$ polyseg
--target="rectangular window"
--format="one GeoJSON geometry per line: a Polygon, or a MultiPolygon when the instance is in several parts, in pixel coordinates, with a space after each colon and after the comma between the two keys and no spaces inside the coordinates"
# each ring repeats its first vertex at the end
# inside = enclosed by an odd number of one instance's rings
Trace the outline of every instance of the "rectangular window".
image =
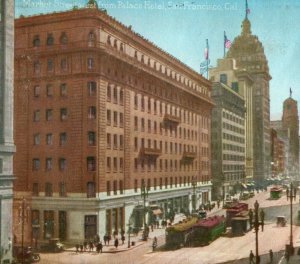
{"type": "Polygon", "coordinates": [[[40,166],[40,160],[36,158],[34,159],[33,160],[33,170],[35,171],[39,170],[40,166]]]}
{"type": "Polygon", "coordinates": [[[118,102],[118,97],[117,94],[118,96],[118,91],[117,87],[114,87],[113,90],[113,102],[116,103],[118,102]]]}
{"type": "Polygon", "coordinates": [[[47,71],[53,71],[53,60],[52,59],[48,59],[47,62],[47,71]]]}
{"type": "Polygon", "coordinates": [[[107,181],[106,185],[107,195],[108,196],[112,195],[111,194],[111,188],[110,181],[107,181]]]}
{"type": "Polygon", "coordinates": [[[123,158],[120,158],[120,165],[119,163],[120,166],[119,167],[121,173],[123,170],[123,158]]]}
{"type": "Polygon", "coordinates": [[[95,119],[96,117],[96,107],[95,106],[92,106],[88,107],[88,118],[91,119],[95,119]]]}
{"type": "Polygon", "coordinates": [[[134,166],[135,172],[138,168],[138,160],[136,157],[134,160],[134,166]]]}
{"type": "Polygon", "coordinates": [[[48,145],[52,145],[52,134],[50,133],[46,135],[46,144],[48,145]]]}
{"type": "Polygon", "coordinates": [[[59,161],[59,169],[60,171],[64,171],[66,168],[66,159],[64,158],[60,158],[59,161]]]}
{"type": "Polygon", "coordinates": [[[145,105],[144,96],[142,96],[141,99],[141,111],[144,111],[145,109],[145,105]]]}
{"type": "Polygon", "coordinates": [[[47,97],[52,97],[53,95],[53,86],[50,84],[49,83],[46,87],[46,93],[47,97]]]}
{"type": "Polygon", "coordinates": [[[40,143],[40,134],[35,134],[34,137],[34,145],[39,145],[40,143]]]}
{"type": "Polygon", "coordinates": [[[138,181],[136,178],[134,181],[134,192],[137,192],[138,190],[138,181]]]}
{"type": "Polygon", "coordinates": [[[52,168],[52,158],[46,158],[46,168],[44,169],[48,170],[51,170],[52,168]]]}
{"type": "Polygon", "coordinates": [[[91,198],[96,196],[95,187],[95,183],[93,182],[88,182],[87,185],[87,198],[91,198]]]}
{"type": "Polygon", "coordinates": [[[93,69],[94,67],[94,59],[92,58],[87,58],[87,66],[89,70],[93,69]]]}
{"type": "Polygon", "coordinates": [[[134,118],[134,128],[136,132],[138,129],[138,118],[136,115],[134,118]]]}
{"type": "Polygon", "coordinates": [[[134,96],[134,108],[137,109],[138,107],[138,97],[136,93],[134,96]]]}
{"type": "Polygon", "coordinates": [[[123,112],[122,114],[121,112],[119,118],[121,119],[119,120],[120,124],[119,123],[120,127],[123,127],[124,125],[123,112]]]}
{"type": "Polygon", "coordinates": [[[107,157],[107,161],[106,166],[107,164],[106,168],[107,166],[107,171],[110,172],[111,170],[111,157],[107,157]]]}
{"type": "Polygon", "coordinates": [[[113,160],[113,166],[114,172],[116,172],[118,168],[116,167],[118,167],[117,162],[117,157],[114,157],[113,160]]]}
{"type": "Polygon", "coordinates": [[[60,133],[60,145],[62,146],[66,144],[67,139],[67,135],[64,131],[63,133],[60,133]]]}
{"type": "Polygon", "coordinates": [[[89,131],[88,134],[88,145],[91,146],[95,146],[96,142],[96,137],[95,132],[91,131],[89,131]]]}
{"type": "Polygon", "coordinates": [[[114,195],[117,195],[117,182],[115,179],[113,182],[113,189],[114,195]]]}
{"type": "Polygon", "coordinates": [[[134,139],[134,150],[137,151],[138,151],[138,139],[136,136],[134,139]]]}
{"type": "Polygon", "coordinates": [[[67,118],[67,114],[68,116],[67,112],[67,108],[61,108],[60,111],[60,117],[61,121],[68,119],[67,118]]]}
{"type": "Polygon", "coordinates": [[[151,133],[151,120],[148,120],[148,133],[151,133]]]}
{"type": "Polygon", "coordinates": [[[38,183],[33,183],[32,190],[32,195],[35,196],[39,196],[39,188],[38,183]]]}
{"type": "Polygon", "coordinates": [[[124,147],[123,135],[120,135],[119,138],[120,149],[122,150],[124,147]]]}
{"type": "Polygon", "coordinates": [[[116,149],[118,148],[118,139],[117,141],[118,136],[119,135],[115,134],[113,136],[113,148],[116,149]]]}
{"type": "Polygon", "coordinates": [[[97,88],[96,82],[90,81],[92,82],[88,82],[87,88],[88,86],[88,95],[91,96],[95,96],[96,94],[96,86],[97,88]]]}
{"type": "Polygon", "coordinates": [[[61,197],[65,197],[66,195],[66,186],[65,182],[59,182],[59,196],[61,197]]]}
{"type": "Polygon", "coordinates": [[[118,122],[118,112],[114,111],[113,114],[113,118],[114,126],[117,126],[118,122]]]}
{"type": "Polygon", "coordinates": [[[67,96],[67,87],[66,83],[64,83],[60,85],[60,96],[62,97],[67,96]]]}
{"type": "Polygon", "coordinates": [[[46,182],[45,187],[45,196],[51,197],[53,195],[52,184],[48,182],[46,182]]]}
{"type": "Polygon", "coordinates": [[[67,60],[68,59],[64,58],[62,59],[61,60],[61,64],[60,62],[61,70],[65,71],[63,70],[67,70],[67,60]]]}
{"type": "Polygon", "coordinates": [[[38,122],[40,119],[40,110],[36,110],[34,111],[33,120],[34,122],[38,122]]]}
{"type": "Polygon", "coordinates": [[[109,133],[107,133],[107,148],[110,149],[111,147],[111,134],[109,133]]]}
{"type": "Polygon", "coordinates": [[[48,121],[52,120],[52,109],[46,109],[46,121],[48,121]]]}
{"type": "Polygon", "coordinates": [[[34,95],[35,97],[39,97],[40,95],[40,86],[36,85],[38,86],[34,86],[34,95]]]}
{"type": "Polygon", "coordinates": [[[111,87],[110,84],[107,88],[107,101],[109,101],[110,103],[111,99],[111,87]]]}
{"type": "Polygon", "coordinates": [[[120,105],[123,105],[124,103],[124,94],[123,89],[120,89],[120,92],[119,97],[120,95],[119,101],[120,105]]]}
{"type": "Polygon", "coordinates": [[[107,125],[111,125],[111,110],[107,110],[107,125]]]}
{"type": "Polygon", "coordinates": [[[227,84],[227,75],[225,74],[220,74],[220,82],[224,84],[227,84]]]}
{"type": "Polygon", "coordinates": [[[144,118],[141,118],[141,131],[144,132],[145,128],[145,122],[144,118]]]}
{"type": "Polygon", "coordinates": [[[90,171],[95,171],[96,169],[96,161],[95,157],[87,157],[87,170],[90,171]]]}

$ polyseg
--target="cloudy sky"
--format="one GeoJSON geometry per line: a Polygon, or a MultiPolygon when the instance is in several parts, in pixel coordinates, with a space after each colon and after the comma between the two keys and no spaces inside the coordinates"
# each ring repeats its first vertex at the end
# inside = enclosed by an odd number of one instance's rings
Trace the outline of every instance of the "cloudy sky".
{"type": "MultiPolygon", "coordinates": [[[[215,66],[217,59],[223,57],[223,32],[226,31],[227,38],[232,41],[240,32],[241,23],[245,16],[245,0],[111,0],[97,0],[99,7],[107,10],[108,14],[114,17],[125,25],[131,25],[133,30],[150,40],[163,49],[199,72],[199,65],[204,59],[205,39],[209,40],[211,66],[215,66]]],[[[289,95],[290,86],[293,92],[293,98],[299,101],[300,95],[300,1],[292,0],[247,0],[250,11],[249,17],[252,27],[252,33],[258,36],[264,47],[269,64],[270,72],[272,79],[270,83],[270,91],[271,119],[281,119],[282,103],[289,95]]],[[[74,6],[83,7],[88,0],[15,0],[15,15],[17,19],[21,15],[30,15],[68,10],[74,6]]]]}

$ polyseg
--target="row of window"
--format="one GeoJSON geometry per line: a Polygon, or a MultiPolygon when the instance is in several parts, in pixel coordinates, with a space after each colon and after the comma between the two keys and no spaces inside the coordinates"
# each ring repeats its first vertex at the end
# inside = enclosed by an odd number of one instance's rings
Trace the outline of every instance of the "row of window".
{"type": "Polygon", "coordinates": [[[245,152],[245,148],[240,146],[229,144],[225,144],[224,142],[223,146],[223,150],[228,150],[237,152],[241,152],[243,153],[245,152]]]}
{"type": "Polygon", "coordinates": [[[193,152],[197,153],[197,146],[193,145],[169,142],[165,141],[163,145],[163,141],[160,141],[148,139],[147,141],[143,138],[138,139],[140,138],[135,137],[134,140],[134,150],[139,152],[140,148],[144,148],[144,147],[157,149],[161,150],[162,153],[166,153],[170,152],[170,154],[181,154],[184,152],[193,152]],[[146,145],[145,143],[147,143],[147,147],[146,145]]]}
{"type": "Polygon", "coordinates": [[[158,164],[159,166],[159,171],[169,171],[167,170],[173,171],[177,171],[175,170],[182,171],[193,171],[198,169],[198,165],[197,160],[190,162],[186,162],[182,160],[172,159],[174,160],[162,159],[154,159],[148,158],[150,159],[145,159],[135,158],[134,161],[134,170],[137,171],[152,171],[150,170],[157,171],[158,169],[158,164]]]}
{"type": "MultiPolygon", "coordinates": [[[[95,119],[96,117],[96,107],[94,106],[89,106],[87,110],[87,118],[90,119],[95,119]]],[[[60,120],[63,121],[68,119],[68,109],[66,108],[60,108],[59,112],[60,114],[60,120]]],[[[45,119],[46,121],[50,121],[53,120],[53,114],[54,110],[52,109],[46,109],[45,112],[45,119]]],[[[41,117],[41,110],[38,109],[33,112],[33,121],[36,122],[40,121],[41,117]]]]}
{"type": "Polygon", "coordinates": [[[236,123],[241,124],[239,125],[244,125],[244,119],[240,118],[226,112],[223,112],[223,118],[225,118],[236,123]]]}
{"type": "MultiPolygon", "coordinates": [[[[95,171],[96,169],[96,161],[95,157],[88,157],[86,158],[87,164],[87,171],[95,171]]],[[[41,169],[41,162],[39,158],[34,158],[32,161],[32,167],[33,171],[37,171],[41,169]]],[[[61,171],[65,171],[66,169],[67,164],[67,160],[64,158],[59,158],[58,161],[58,169],[61,171]]],[[[53,162],[54,164],[53,158],[49,157],[48,156],[45,160],[45,170],[52,170],[53,168],[53,162]]]]}
{"type": "Polygon", "coordinates": [[[243,156],[228,154],[223,154],[223,160],[232,161],[244,161],[245,159],[245,157],[243,156]]]}
{"type": "Polygon", "coordinates": [[[122,150],[124,147],[124,139],[123,135],[113,134],[107,133],[107,148],[110,149],[113,147],[113,149],[118,149],[122,150]]]}
{"type": "Polygon", "coordinates": [[[162,134],[168,135],[168,130],[170,135],[171,136],[177,137],[178,133],[179,134],[179,138],[181,138],[189,140],[197,140],[197,132],[193,130],[175,126],[166,126],[165,123],[157,121],[152,121],[151,119],[139,118],[136,115],[134,118],[134,130],[137,131],[145,132],[145,127],[147,123],[147,132],[157,134],[159,128],[159,134],[164,135],[162,134]],[[159,123],[159,127],[158,129],[158,125],[159,123]]]}
{"type": "Polygon", "coordinates": [[[121,156],[121,158],[115,157],[107,157],[107,159],[106,168],[107,172],[112,172],[110,171],[117,172],[122,172],[123,170],[124,164],[124,160],[121,156]]]}
{"type": "Polygon", "coordinates": [[[148,113],[159,114],[157,115],[162,115],[166,114],[174,116],[181,119],[181,122],[184,123],[192,125],[197,125],[198,123],[198,119],[196,114],[179,108],[179,107],[172,106],[169,104],[164,103],[146,96],[141,95],[139,94],[135,94],[134,97],[134,108],[143,112],[144,112],[146,109],[148,113]]]}
{"type": "Polygon", "coordinates": [[[223,122],[223,128],[229,130],[233,132],[238,133],[243,135],[245,131],[244,129],[237,127],[227,123],[223,122]]]}
{"type": "Polygon", "coordinates": [[[231,165],[233,164],[227,165],[228,164],[224,165],[223,166],[224,171],[243,171],[245,170],[245,166],[243,165],[231,165]]]}
{"type": "Polygon", "coordinates": [[[110,126],[112,125],[116,127],[123,127],[124,125],[124,114],[121,112],[113,111],[109,109],[107,109],[107,125],[110,126]]]}
{"type": "Polygon", "coordinates": [[[225,133],[223,133],[223,139],[224,139],[240,143],[245,143],[245,141],[244,137],[240,137],[233,135],[225,133]]]}
{"type": "Polygon", "coordinates": [[[112,103],[123,105],[124,103],[124,92],[122,88],[115,86],[111,84],[110,83],[107,87],[107,101],[110,102],[114,102],[112,103]]]}
{"type": "MultiPolygon", "coordinates": [[[[93,96],[96,95],[96,89],[97,85],[96,82],[88,82],[87,85],[87,91],[89,96],[93,96]]],[[[52,97],[56,91],[55,90],[52,84],[46,84],[45,91],[46,96],[48,97],[52,97]]],[[[61,97],[63,97],[67,96],[67,84],[65,83],[61,83],[59,86],[59,93],[61,97]]],[[[40,97],[42,93],[42,89],[40,85],[35,85],[33,88],[33,94],[35,98],[40,97]]]]}
{"type": "MultiPolygon", "coordinates": [[[[63,71],[67,71],[69,67],[70,63],[70,59],[66,57],[60,59],[60,70],[63,71]]],[[[42,66],[42,62],[38,60],[35,60],[33,63],[33,70],[35,74],[39,74],[41,72],[42,66]]],[[[87,69],[90,70],[94,69],[95,65],[95,61],[93,57],[87,57],[86,60],[87,69]]],[[[54,70],[55,60],[53,59],[47,59],[46,71],[51,72],[54,70]]]]}

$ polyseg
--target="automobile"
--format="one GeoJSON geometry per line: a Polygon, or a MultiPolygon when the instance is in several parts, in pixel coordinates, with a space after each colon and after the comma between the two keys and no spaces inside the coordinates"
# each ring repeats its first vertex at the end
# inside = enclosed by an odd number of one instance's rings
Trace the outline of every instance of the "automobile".
{"type": "Polygon", "coordinates": [[[199,219],[203,219],[207,217],[207,212],[204,210],[200,210],[198,213],[198,217],[199,219]]]}
{"type": "Polygon", "coordinates": [[[285,226],[287,221],[286,220],[285,216],[277,216],[277,223],[276,221],[277,226],[285,227],[283,226],[285,226]]]}
{"type": "Polygon", "coordinates": [[[42,251],[52,252],[59,253],[57,252],[62,252],[64,249],[64,245],[60,242],[59,238],[53,238],[49,239],[49,240],[48,244],[43,245],[41,248],[42,251]]]}
{"type": "Polygon", "coordinates": [[[256,196],[254,195],[256,194],[252,191],[250,192],[249,193],[249,198],[256,196]]]}

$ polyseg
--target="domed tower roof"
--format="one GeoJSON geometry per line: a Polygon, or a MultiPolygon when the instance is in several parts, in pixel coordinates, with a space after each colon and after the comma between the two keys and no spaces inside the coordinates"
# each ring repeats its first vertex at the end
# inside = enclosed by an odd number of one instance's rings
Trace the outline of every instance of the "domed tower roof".
{"type": "Polygon", "coordinates": [[[298,120],[298,112],[297,101],[292,98],[292,92],[290,88],[290,97],[285,100],[283,104],[283,111],[282,120],[284,124],[287,122],[289,122],[291,118],[298,120]]]}
{"type": "Polygon", "coordinates": [[[251,24],[246,15],[246,17],[243,21],[241,26],[242,30],[240,35],[235,38],[227,54],[227,58],[235,58],[237,63],[237,67],[243,68],[253,73],[258,72],[265,72],[269,77],[269,71],[268,62],[264,53],[264,49],[262,44],[259,40],[257,36],[251,34],[251,24]]]}
{"type": "Polygon", "coordinates": [[[89,0],[86,5],[86,7],[91,8],[97,8],[98,10],[98,5],[96,0],[89,0]]]}

